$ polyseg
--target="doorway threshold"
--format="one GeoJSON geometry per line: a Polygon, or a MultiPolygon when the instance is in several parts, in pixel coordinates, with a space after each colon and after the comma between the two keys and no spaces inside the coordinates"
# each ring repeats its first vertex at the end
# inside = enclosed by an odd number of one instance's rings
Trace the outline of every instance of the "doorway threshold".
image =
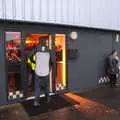
{"type": "MultiPolygon", "coordinates": [[[[35,98],[36,97],[32,96],[25,99],[26,100],[31,100],[35,98]]],[[[46,94],[41,94],[40,96],[41,98],[46,96],[44,95],[46,94]]],[[[50,96],[55,95],[55,93],[49,93],[50,96]]]]}

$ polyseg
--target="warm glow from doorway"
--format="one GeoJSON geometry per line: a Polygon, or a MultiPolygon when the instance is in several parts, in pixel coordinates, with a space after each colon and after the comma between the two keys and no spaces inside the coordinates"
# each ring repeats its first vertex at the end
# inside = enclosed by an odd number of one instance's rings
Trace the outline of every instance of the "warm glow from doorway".
{"type": "MultiPolygon", "coordinates": [[[[59,63],[59,66],[63,66],[60,68],[63,68],[59,70],[62,70],[58,72],[61,73],[62,71],[62,80],[61,80],[64,87],[66,87],[66,36],[63,34],[56,34],[55,41],[55,45],[56,47],[61,46],[61,48],[57,49],[57,51],[61,51],[62,49],[62,61],[57,62],[58,65],[59,63]]],[[[59,79],[59,78],[58,77],[58,79],[59,79]]]]}
{"type": "Polygon", "coordinates": [[[86,98],[72,93],[69,93],[65,94],[65,99],[67,96],[67,100],[68,98],[70,99],[77,102],[78,103],[80,104],[74,106],[78,111],[79,109],[79,112],[84,114],[84,116],[87,116],[85,117],[91,119],[96,118],[100,118],[98,117],[108,114],[112,113],[110,112],[115,112],[113,111],[115,110],[110,107],[106,105],[100,103],[96,101],[89,99],[86,98]]]}

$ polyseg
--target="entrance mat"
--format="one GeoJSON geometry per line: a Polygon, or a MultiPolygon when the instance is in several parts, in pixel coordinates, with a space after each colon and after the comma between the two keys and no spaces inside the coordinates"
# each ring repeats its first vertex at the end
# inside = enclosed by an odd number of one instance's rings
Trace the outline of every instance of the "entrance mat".
{"type": "Polygon", "coordinates": [[[41,98],[40,102],[40,106],[39,108],[35,108],[33,105],[33,100],[31,100],[25,101],[21,103],[24,108],[29,115],[29,116],[33,117],[31,116],[36,116],[41,114],[44,113],[51,112],[62,108],[74,106],[73,105],[79,104],[77,102],[70,100],[63,95],[56,95],[51,97],[51,102],[48,104],[46,103],[45,98],[41,98]]]}

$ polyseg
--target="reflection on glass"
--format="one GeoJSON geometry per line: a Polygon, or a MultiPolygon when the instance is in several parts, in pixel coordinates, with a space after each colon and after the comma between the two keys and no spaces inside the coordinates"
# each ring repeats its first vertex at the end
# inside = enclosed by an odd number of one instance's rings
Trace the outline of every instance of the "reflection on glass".
{"type": "Polygon", "coordinates": [[[21,41],[20,38],[20,33],[18,32],[6,32],[6,56],[8,61],[14,61],[12,62],[17,61],[21,61],[20,55],[21,57],[20,50],[21,41]]]}
{"type": "Polygon", "coordinates": [[[21,36],[20,32],[6,32],[6,54],[8,73],[8,95],[11,92],[20,91],[22,90],[21,79],[21,68],[20,70],[21,64],[21,49],[20,51],[21,43],[21,36]]]}

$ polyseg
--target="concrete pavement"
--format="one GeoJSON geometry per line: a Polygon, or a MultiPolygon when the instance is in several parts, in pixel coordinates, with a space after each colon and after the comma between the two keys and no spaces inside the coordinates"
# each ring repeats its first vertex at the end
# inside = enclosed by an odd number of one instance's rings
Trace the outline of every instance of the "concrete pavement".
{"type": "MultiPolygon", "coordinates": [[[[60,95],[61,99],[60,98],[56,99],[53,98],[53,101],[47,109],[47,104],[46,106],[44,102],[40,109],[45,108],[45,110],[43,113],[39,113],[39,109],[37,110],[39,114],[35,115],[32,116],[30,112],[35,112],[35,108],[34,107],[33,110],[29,111],[29,109],[32,109],[31,107],[27,109],[26,108],[23,103],[14,104],[6,106],[0,107],[0,120],[16,120],[14,119],[21,120],[120,120],[120,87],[116,88],[102,87],[100,87],[95,89],[84,91],[82,91],[74,93],[68,93],[64,95],[60,95]],[[60,101],[64,102],[64,104],[60,103],[60,101]],[[53,107],[54,105],[58,106],[60,107],[53,107]]],[[[27,103],[29,106],[28,102],[27,103]]]]}

